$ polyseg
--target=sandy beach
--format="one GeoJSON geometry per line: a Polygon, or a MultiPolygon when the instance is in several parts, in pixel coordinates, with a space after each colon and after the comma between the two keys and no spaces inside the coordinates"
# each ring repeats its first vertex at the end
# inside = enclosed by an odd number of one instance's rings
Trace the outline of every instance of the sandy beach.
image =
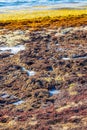
{"type": "Polygon", "coordinates": [[[60,9],[56,10],[37,10],[33,11],[29,10],[21,10],[9,11],[0,14],[0,130],[87,130],[87,9],[60,9]]]}

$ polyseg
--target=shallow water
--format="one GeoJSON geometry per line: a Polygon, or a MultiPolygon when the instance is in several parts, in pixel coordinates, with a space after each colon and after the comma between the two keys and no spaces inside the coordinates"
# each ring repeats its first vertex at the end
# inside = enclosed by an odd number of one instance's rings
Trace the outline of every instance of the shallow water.
{"type": "Polygon", "coordinates": [[[22,67],[21,70],[26,72],[28,76],[34,76],[35,75],[35,71],[27,70],[26,68],[22,67]]]}
{"type": "Polygon", "coordinates": [[[34,71],[30,71],[28,70],[27,72],[28,76],[34,76],[35,74],[35,72],[34,71]]]}
{"type": "Polygon", "coordinates": [[[6,98],[10,96],[7,94],[2,94],[1,96],[2,98],[6,98]]]}
{"type": "Polygon", "coordinates": [[[75,60],[82,59],[87,59],[87,56],[80,56],[76,57],[71,57],[73,58],[66,57],[68,58],[63,57],[62,59],[64,60],[68,60],[77,59],[75,60]]]}
{"type": "Polygon", "coordinates": [[[19,99],[15,96],[14,95],[10,95],[7,93],[2,93],[1,92],[0,97],[3,98],[3,102],[0,104],[4,103],[3,104],[5,103],[4,100],[8,100],[9,98],[9,100],[8,104],[19,105],[23,103],[24,103],[24,101],[20,99],[19,99]],[[13,102],[10,101],[13,99],[15,99],[15,101],[13,102]]]}
{"type": "Polygon", "coordinates": [[[62,58],[64,60],[70,60],[72,58],[64,58],[66,57],[62,58]]]}
{"type": "Polygon", "coordinates": [[[50,97],[51,96],[61,93],[60,92],[60,91],[55,88],[53,88],[49,90],[50,97]]]}
{"type": "Polygon", "coordinates": [[[6,47],[0,47],[0,55],[2,53],[9,52],[13,54],[16,54],[20,51],[25,50],[25,47],[22,45],[17,45],[19,46],[8,47],[4,46],[6,47]]]}
{"type": "Polygon", "coordinates": [[[69,6],[67,7],[73,7],[68,5],[72,4],[73,6],[77,5],[75,6],[82,5],[87,5],[87,0],[1,0],[0,3],[0,8],[6,7],[4,8],[10,8],[15,9],[12,7],[20,8],[27,7],[42,6],[46,6],[53,5],[51,6],[55,5],[59,5],[65,7],[69,6]]]}
{"type": "Polygon", "coordinates": [[[18,100],[20,101],[17,101],[11,104],[15,105],[19,105],[25,102],[22,100],[18,100]]]}

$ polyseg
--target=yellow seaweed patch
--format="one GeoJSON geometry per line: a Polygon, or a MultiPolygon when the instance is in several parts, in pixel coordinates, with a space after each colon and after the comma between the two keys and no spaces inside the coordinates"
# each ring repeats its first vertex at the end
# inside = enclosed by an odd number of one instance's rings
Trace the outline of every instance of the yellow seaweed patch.
{"type": "Polygon", "coordinates": [[[62,9],[60,10],[51,10],[35,11],[25,10],[19,11],[15,11],[15,13],[13,12],[9,12],[6,14],[0,14],[0,27],[6,27],[10,29],[17,28],[24,28],[28,27],[35,28],[46,26],[44,27],[54,26],[52,27],[57,26],[78,26],[83,24],[87,24],[87,10],[76,10],[66,9],[62,9]]]}
{"type": "Polygon", "coordinates": [[[10,13],[10,12],[6,14],[0,14],[0,21],[1,21],[16,20],[18,20],[16,21],[27,19],[25,20],[29,19],[27,20],[31,19],[33,20],[34,19],[38,18],[42,17],[40,18],[48,17],[53,18],[54,17],[63,16],[67,16],[71,15],[76,16],[84,14],[87,14],[87,10],[75,10],[65,9],[63,10],[50,10],[36,11],[22,10],[24,11],[15,11],[15,14],[14,12],[10,13]]]}
{"type": "Polygon", "coordinates": [[[74,83],[70,84],[70,85],[68,90],[70,95],[77,95],[77,91],[75,91],[75,87],[76,85],[77,84],[74,83]]]}

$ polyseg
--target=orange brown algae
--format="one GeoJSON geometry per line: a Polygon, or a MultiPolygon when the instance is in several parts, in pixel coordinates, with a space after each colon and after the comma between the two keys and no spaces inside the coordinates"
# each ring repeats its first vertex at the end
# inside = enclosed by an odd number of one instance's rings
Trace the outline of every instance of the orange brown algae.
{"type": "Polygon", "coordinates": [[[44,19],[38,20],[40,19],[36,20],[29,20],[15,21],[4,22],[6,23],[2,22],[0,22],[0,28],[5,28],[14,30],[15,29],[21,29],[34,28],[32,29],[36,28],[37,29],[45,27],[51,28],[56,27],[62,27],[60,26],[65,27],[76,26],[80,26],[84,24],[85,25],[87,25],[87,15],[82,16],[84,15],[80,16],[74,17],[73,16],[67,17],[62,18],[64,17],[62,17],[50,19],[51,18],[45,18],[45,21],[44,19]]]}
{"type": "Polygon", "coordinates": [[[14,28],[17,29],[21,28],[19,29],[34,28],[32,29],[39,28],[37,29],[41,28],[46,27],[50,28],[63,26],[64,27],[76,26],[87,25],[87,10],[83,10],[64,9],[60,10],[38,11],[34,12],[36,11],[31,12],[26,10],[25,11],[21,11],[17,12],[17,10],[15,13],[11,13],[9,10],[8,14],[0,14],[0,28],[6,28],[15,30],[14,29],[14,28]]]}

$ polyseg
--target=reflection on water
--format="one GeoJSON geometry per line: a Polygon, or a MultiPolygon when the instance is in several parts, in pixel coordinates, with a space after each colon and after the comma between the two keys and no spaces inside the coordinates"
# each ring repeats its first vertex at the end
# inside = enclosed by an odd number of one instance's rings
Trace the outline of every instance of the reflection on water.
{"type": "Polygon", "coordinates": [[[64,57],[64,58],[61,59],[65,60],[70,60],[70,58],[69,58],[64,57]]]}
{"type": "Polygon", "coordinates": [[[57,90],[54,86],[53,88],[49,90],[50,97],[51,96],[61,93],[60,92],[60,90],[57,90]]]}
{"type": "Polygon", "coordinates": [[[19,105],[25,102],[22,100],[18,100],[20,101],[17,101],[11,104],[15,105],[19,105]]]}
{"type": "Polygon", "coordinates": [[[28,70],[27,72],[28,76],[34,76],[35,74],[35,72],[34,71],[30,71],[28,70]]]}
{"type": "Polygon", "coordinates": [[[20,51],[25,50],[25,47],[23,45],[19,45],[17,46],[9,47],[3,46],[5,47],[0,47],[0,55],[2,53],[9,52],[13,54],[16,54],[20,51]]]}
{"type": "Polygon", "coordinates": [[[10,96],[7,94],[2,94],[1,96],[2,98],[6,98],[10,96]]]}
{"type": "Polygon", "coordinates": [[[19,99],[15,96],[14,95],[10,95],[7,93],[2,93],[1,92],[0,97],[4,99],[2,100],[1,100],[0,104],[2,104],[6,105],[9,104],[7,105],[11,104],[15,105],[19,105],[23,103],[24,103],[24,101],[20,99],[19,99]],[[8,101],[7,104],[6,103],[6,101],[8,101]]]}
{"type": "Polygon", "coordinates": [[[22,66],[21,70],[26,72],[28,76],[34,76],[35,75],[35,71],[28,70],[23,67],[22,66]]]}
{"type": "Polygon", "coordinates": [[[83,56],[77,55],[79,56],[73,56],[72,58],[66,57],[68,58],[64,57],[61,59],[65,60],[69,60],[76,59],[76,60],[81,59],[87,59],[87,56],[83,56]]]}

